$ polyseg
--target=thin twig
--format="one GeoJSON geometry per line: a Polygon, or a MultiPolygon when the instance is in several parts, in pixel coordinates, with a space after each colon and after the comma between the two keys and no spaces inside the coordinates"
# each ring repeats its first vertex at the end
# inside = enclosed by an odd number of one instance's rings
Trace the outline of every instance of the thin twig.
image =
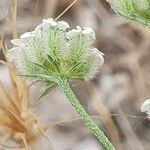
{"type": "Polygon", "coordinates": [[[40,0],[37,0],[36,5],[34,11],[32,23],[31,28],[32,31],[35,21],[36,14],[40,0]]]}
{"type": "Polygon", "coordinates": [[[3,46],[3,41],[5,33],[6,25],[7,19],[10,9],[10,4],[6,13],[5,18],[4,25],[2,30],[1,33],[0,46],[0,50],[3,46]]]}
{"type": "Polygon", "coordinates": [[[57,20],[70,9],[78,0],[74,0],[63,12],[54,19],[56,21],[57,20]]]}
{"type": "MultiPolygon", "coordinates": [[[[71,123],[72,122],[82,120],[79,118],[70,118],[68,119],[62,120],[54,122],[51,122],[47,124],[44,128],[44,130],[48,129],[50,127],[58,125],[64,123],[71,123]]],[[[121,115],[120,114],[116,114],[102,115],[104,116],[97,114],[99,115],[93,115],[89,117],[93,118],[106,117],[110,116],[117,117],[121,117],[121,115]]],[[[146,118],[142,116],[138,116],[127,114],[125,114],[126,117],[134,119],[143,119],[146,118]]]]}
{"type": "Polygon", "coordinates": [[[11,10],[13,22],[13,38],[17,38],[18,34],[17,36],[17,0],[12,0],[11,5],[11,10]]]}

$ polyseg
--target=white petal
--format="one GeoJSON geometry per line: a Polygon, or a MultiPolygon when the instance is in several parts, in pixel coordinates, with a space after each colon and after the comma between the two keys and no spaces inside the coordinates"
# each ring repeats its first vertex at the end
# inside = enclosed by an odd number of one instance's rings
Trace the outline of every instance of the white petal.
{"type": "Polygon", "coordinates": [[[93,48],[93,52],[99,60],[99,66],[102,66],[104,63],[104,59],[103,55],[105,55],[96,48],[93,48]]]}
{"type": "Polygon", "coordinates": [[[150,114],[150,99],[148,99],[142,104],[141,109],[142,112],[147,112],[147,114],[150,114]]]}
{"type": "Polygon", "coordinates": [[[27,32],[23,34],[20,36],[21,39],[30,37],[34,37],[34,36],[33,32],[27,32]]]}
{"type": "Polygon", "coordinates": [[[12,42],[11,43],[17,46],[25,46],[25,44],[22,39],[14,39],[10,41],[12,42]]]}
{"type": "Polygon", "coordinates": [[[57,26],[58,26],[59,29],[66,30],[68,28],[70,28],[69,24],[67,22],[63,21],[59,21],[57,26]]]}
{"type": "Polygon", "coordinates": [[[93,39],[95,39],[95,34],[94,30],[90,27],[84,27],[82,33],[92,38],[93,39]]]}
{"type": "Polygon", "coordinates": [[[81,27],[80,26],[76,26],[76,29],[81,32],[81,27]]]}
{"type": "Polygon", "coordinates": [[[43,19],[43,23],[47,23],[51,25],[52,26],[56,26],[57,24],[57,22],[56,22],[51,18],[47,19],[43,19]]]}
{"type": "Polygon", "coordinates": [[[41,37],[42,33],[42,24],[38,25],[34,30],[33,33],[36,37],[37,36],[41,37]]]}
{"type": "Polygon", "coordinates": [[[13,48],[8,50],[7,57],[9,61],[14,61],[16,58],[16,53],[21,50],[20,49],[19,47],[15,47],[13,48]]]}
{"type": "Polygon", "coordinates": [[[74,29],[66,33],[66,38],[69,39],[73,38],[76,34],[81,32],[82,31],[78,28],[79,29],[74,29]]]}
{"type": "Polygon", "coordinates": [[[102,56],[106,56],[105,55],[103,52],[99,51],[99,52],[102,56]]]}
{"type": "Polygon", "coordinates": [[[71,39],[74,35],[76,30],[74,29],[66,33],[66,37],[67,39],[71,39]]]}

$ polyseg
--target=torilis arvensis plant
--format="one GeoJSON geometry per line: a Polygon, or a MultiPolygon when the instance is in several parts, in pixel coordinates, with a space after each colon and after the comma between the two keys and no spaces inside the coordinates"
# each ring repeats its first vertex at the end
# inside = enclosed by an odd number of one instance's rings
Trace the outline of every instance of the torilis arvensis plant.
{"type": "Polygon", "coordinates": [[[70,81],[79,80],[88,80],[94,77],[97,72],[104,61],[103,54],[99,50],[92,46],[93,42],[95,38],[95,33],[92,28],[88,27],[84,27],[82,30],[78,25],[75,29],[68,31],[69,27],[68,23],[63,21],[56,22],[52,19],[44,19],[42,24],[37,26],[34,31],[26,33],[20,36],[20,38],[12,40],[12,43],[17,46],[8,51],[8,56],[9,60],[13,60],[17,67],[21,75],[40,81],[43,86],[43,90],[40,97],[47,95],[51,90],[53,88],[57,86],[61,88],[68,100],[72,105],[77,113],[84,123],[92,132],[105,148],[107,150],[113,150],[115,149],[111,143],[104,134],[94,122],[81,105],[72,91],[69,84],[70,81]]]}

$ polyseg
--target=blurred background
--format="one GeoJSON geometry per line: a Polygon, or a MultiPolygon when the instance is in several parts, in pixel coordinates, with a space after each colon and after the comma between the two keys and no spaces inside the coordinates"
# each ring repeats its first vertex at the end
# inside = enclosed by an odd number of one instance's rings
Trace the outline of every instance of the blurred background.
{"type": "MultiPolygon", "coordinates": [[[[68,22],[73,29],[76,25],[85,26],[90,26],[95,30],[96,36],[95,47],[96,47],[105,54],[105,63],[100,70],[100,74],[90,82],[72,83],[72,88],[83,106],[94,119],[107,136],[115,146],[117,150],[150,150],[150,120],[148,120],[146,114],[140,112],[141,105],[145,99],[150,98],[150,29],[141,26],[127,21],[120,17],[115,15],[106,0],[78,0],[74,5],[65,12],[58,20],[63,20],[68,22]]],[[[38,94],[38,87],[32,86],[30,89],[30,99],[32,106],[42,122],[45,124],[62,120],[63,121],[53,126],[49,126],[47,134],[56,150],[100,150],[102,149],[97,141],[79,120],[70,119],[72,118],[78,118],[70,105],[59,89],[54,90],[41,101],[36,102],[36,97],[38,94]]],[[[51,17],[54,18],[58,17],[74,0],[0,0],[0,34],[1,50],[3,46],[11,48],[10,39],[19,37],[19,35],[25,32],[33,30],[35,26],[41,23],[42,19],[51,17]]],[[[0,78],[6,87],[9,88],[9,77],[7,68],[4,65],[0,64],[0,78]]],[[[34,144],[35,150],[49,150],[46,139],[40,139],[34,144]]],[[[0,50],[0,59],[4,58],[0,50]]]]}

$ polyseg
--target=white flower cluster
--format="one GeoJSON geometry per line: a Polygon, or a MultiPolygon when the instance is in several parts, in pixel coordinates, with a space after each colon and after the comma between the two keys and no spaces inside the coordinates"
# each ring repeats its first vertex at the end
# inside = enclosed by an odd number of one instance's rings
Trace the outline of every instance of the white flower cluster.
{"type": "Polygon", "coordinates": [[[146,112],[148,116],[149,120],[150,118],[150,99],[146,99],[148,100],[145,100],[141,107],[141,111],[144,112],[146,112]]]}
{"type": "MultiPolygon", "coordinates": [[[[21,46],[19,45],[23,43],[19,40],[21,39],[33,37],[33,36],[38,35],[38,32],[41,32],[42,27],[46,26],[50,26],[57,27],[61,30],[65,30],[71,27],[69,25],[68,23],[64,21],[60,21],[56,22],[52,19],[54,18],[51,18],[47,19],[43,19],[43,23],[37,26],[34,31],[30,32],[27,32],[21,35],[20,38],[20,39],[11,40],[12,44],[16,45],[17,46],[21,46]]],[[[83,27],[83,31],[82,28],[80,26],[76,26],[76,29],[72,29],[72,30],[67,32],[66,34],[66,38],[69,39],[76,35],[76,33],[82,33],[86,36],[94,40],[95,38],[95,34],[94,30],[90,27],[83,27]]]]}
{"type": "MultiPolygon", "coordinates": [[[[17,47],[15,47],[9,50],[8,55],[9,60],[16,62],[17,67],[18,67],[20,71],[23,68],[28,68],[28,70],[32,70],[31,65],[35,67],[35,63],[42,64],[45,59],[46,61],[47,57],[47,56],[54,60],[54,61],[60,59],[58,60],[64,59],[68,61],[66,62],[72,61],[69,59],[72,59],[74,63],[80,62],[84,62],[84,67],[77,68],[78,72],[85,72],[87,80],[88,79],[94,77],[94,76],[98,70],[99,66],[101,66],[104,62],[103,54],[97,49],[92,46],[93,42],[95,39],[95,33],[93,29],[89,27],[83,27],[83,29],[79,26],[76,27],[76,29],[69,30],[70,27],[68,23],[64,21],[60,21],[56,22],[51,18],[47,19],[43,19],[43,22],[34,29],[34,31],[25,33],[21,35],[19,39],[15,39],[11,40],[12,44],[13,44],[17,47]],[[33,64],[32,62],[34,62],[34,66],[33,64]],[[26,63],[29,62],[28,64],[26,63]]],[[[67,70],[66,71],[70,70],[71,71],[72,69],[64,68],[67,70]]],[[[75,64],[71,64],[73,65],[77,67],[75,64]]],[[[65,64],[64,67],[66,66],[65,64]]]]}
{"type": "Polygon", "coordinates": [[[76,29],[74,29],[68,32],[66,36],[67,39],[69,39],[76,35],[76,34],[81,32],[82,33],[88,37],[92,38],[90,39],[95,39],[95,33],[93,29],[89,27],[83,27],[83,31],[80,26],[76,26],[76,29]]]}

